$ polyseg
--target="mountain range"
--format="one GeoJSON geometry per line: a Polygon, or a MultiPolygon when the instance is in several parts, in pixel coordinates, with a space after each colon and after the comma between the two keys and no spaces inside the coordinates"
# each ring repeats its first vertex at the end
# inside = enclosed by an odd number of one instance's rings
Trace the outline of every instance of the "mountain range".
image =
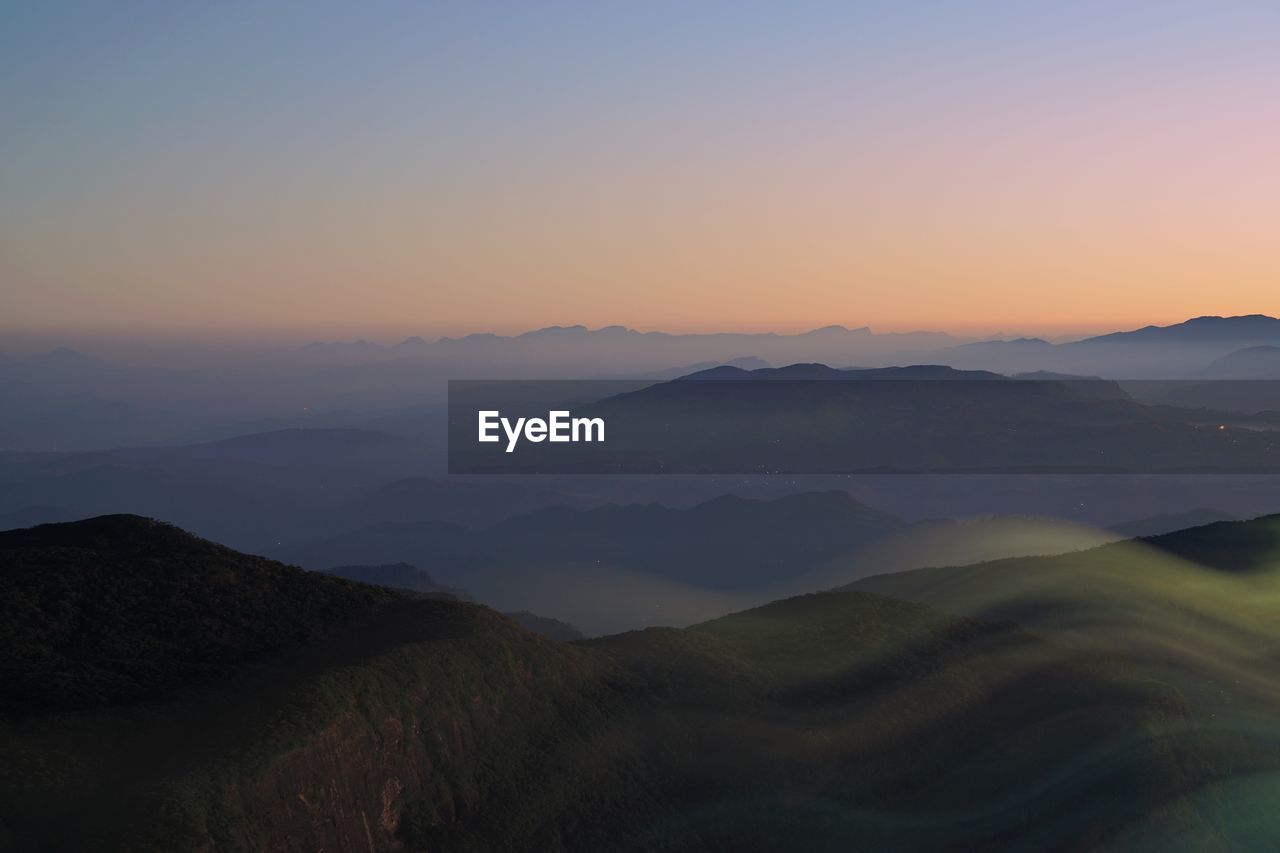
{"type": "Polygon", "coordinates": [[[1062,343],[1036,338],[966,339],[935,332],[877,333],[865,328],[827,327],[800,334],[748,333],[682,334],[637,331],[621,327],[552,327],[519,335],[478,334],[430,341],[415,336],[390,347],[366,340],[279,347],[229,342],[220,344],[144,343],[133,347],[99,342],[91,354],[67,347],[0,360],[0,448],[33,451],[86,451],[132,446],[185,445],[286,428],[354,428],[394,432],[405,437],[439,437],[447,381],[459,379],[668,379],[724,364],[755,367],[814,363],[842,366],[883,367],[927,364],[1011,374],[1042,372],[1122,379],[1280,379],[1264,348],[1280,345],[1274,317],[1252,316],[1208,317],[1062,343]]]}
{"type": "Polygon", "coordinates": [[[450,471],[454,473],[665,474],[823,474],[895,472],[995,473],[1180,473],[1280,473],[1280,413],[1181,408],[1138,401],[1123,384],[1108,380],[1019,378],[933,365],[839,370],[819,364],[746,371],[726,366],[617,393],[573,408],[574,417],[597,418],[610,425],[608,441],[574,445],[528,444],[514,453],[505,445],[474,442],[475,410],[546,411],[560,407],[558,385],[547,385],[547,400],[530,401],[530,386],[473,386],[452,401],[450,471]]]}
{"type": "Polygon", "coordinates": [[[473,530],[442,522],[385,523],[273,551],[273,556],[311,568],[326,569],[334,563],[356,559],[430,566],[434,573],[465,588],[468,575],[478,569],[517,563],[559,562],[603,564],[710,588],[729,590],[763,584],[804,570],[904,527],[903,521],[858,503],[846,491],[792,494],[768,502],[725,495],[683,510],[656,504],[606,505],[580,511],[561,506],[546,507],[473,530]]]}

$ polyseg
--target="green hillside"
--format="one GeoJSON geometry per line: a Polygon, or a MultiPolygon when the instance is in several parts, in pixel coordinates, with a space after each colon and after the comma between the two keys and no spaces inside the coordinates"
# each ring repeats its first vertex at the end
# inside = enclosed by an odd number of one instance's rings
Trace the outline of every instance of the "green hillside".
{"type": "Polygon", "coordinates": [[[172,851],[313,850],[778,850],[1097,849],[1170,834],[1197,850],[1226,846],[1241,829],[1240,804],[1266,801],[1247,774],[1280,768],[1264,738],[1208,727],[1194,697],[1135,657],[1090,648],[998,618],[977,618],[858,590],[801,596],[683,629],[650,629],[570,645],[543,637],[484,607],[376,589],[242,555],[141,518],[109,517],[0,536],[0,626],[13,641],[3,651],[4,673],[21,675],[0,716],[0,849],[172,851]]]}
{"type": "Polygon", "coordinates": [[[849,587],[932,605],[959,615],[1015,620],[1075,649],[1122,656],[1130,665],[1169,680],[1216,713],[1254,713],[1270,725],[1280,696],[1280,521],[1280,515],[1244,522],[1224,522],[1057,556],[1004,559],[965,567],[941,567],[877,576],[858,581],[849,587]]]}
{"type": "MultiPolygon", "coordinates": [[[[1160,682],[1176,690],[1188,704],[1184,736],[1212,744],[1204,760],[1226,779],[1196,794],[1194,807],[1220,810],[1220,831],[1232,842],[1229,849],[1267,849],[1280,835],[1280,820],[1272,810],[1242,805],[1272,799],[1277,789],[1276,762],[1280,749],[1280,590],[1280,515],[1243,522],[1222,522],[1058,556],[1007,559],[961,567],[941,567],[870,577],[848,587],[923,603],[960,615],[1016,620],[1059,646],[1089,658],[1108,658],[1129,681],[1160,682]]],[[[1151,849],[1188,849],[1174,823],[1161,829],[1151,849]]]]}

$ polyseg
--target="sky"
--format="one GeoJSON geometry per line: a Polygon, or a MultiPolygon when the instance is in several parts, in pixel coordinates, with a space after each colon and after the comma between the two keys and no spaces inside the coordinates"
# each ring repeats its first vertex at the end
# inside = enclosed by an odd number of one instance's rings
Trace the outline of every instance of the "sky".
{"type": "Polygon", "coordinates": [[[833,323],[899,329],[1066,331],[1173,322],[1201,314],[1280,313],[1280,6],[1267,0],[704,2],[122,3],[0,2],[0,324],[7,328],[298,330],[509,331],[571,323],[673,330],[799,330],[833,323]]]}

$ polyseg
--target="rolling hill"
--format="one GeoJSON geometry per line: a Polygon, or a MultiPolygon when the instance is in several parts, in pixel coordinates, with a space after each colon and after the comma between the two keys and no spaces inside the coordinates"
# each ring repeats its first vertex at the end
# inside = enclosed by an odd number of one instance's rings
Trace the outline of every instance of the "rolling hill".
{"type": "Polygon", "coordinates": [[[1084,653],[1003,619],[975,618],[863,591],[805,595],[682,629],[650,629],[570,645],[541,637],[484,607],[365,586],[234,552],[143,518],[107,517],[0,535],[0,618],[5,672],[23,677],[0,714],[0,843],[19,850],[597,850],[1099,849],[1171,831],[1198,850],[1232,841],[1222,802],[1200,796],[1207,786],[1276,767],[1274,750],[1206,734],[1194,701],[1115,654],[1084,653]]]}
{"type": "Polygon", "coordinates": [[[1055,556],[1004,559],[963,567],[938,567],[865,578],[847,587],[939,607],[958,615],[1015,620],[1061,644],[1089,654],[1121,655],[1129,668],[1177,687],[1203,715],[1223,725],[1264,732],[1268,738],[1280,738],[1280,722],[1273,713],[1280,695],[1280,625],[1276,603],[1280,598],[1280,515],[1242,522],[1226,521],[1055,556]]]}

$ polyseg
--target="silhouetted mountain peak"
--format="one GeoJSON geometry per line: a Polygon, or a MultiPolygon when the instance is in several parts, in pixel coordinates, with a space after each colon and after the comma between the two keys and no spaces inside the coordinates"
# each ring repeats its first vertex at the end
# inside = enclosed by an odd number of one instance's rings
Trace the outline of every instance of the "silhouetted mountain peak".
{"type": "Polygon", "coordinates": [[[853,381],[890,379],[897,380],[982,379],[998,380],[1007,378],[990,371],[960,370],[944,365],[914,365],[895,367],[838,369],[819,363],[798,363],[781,367],[746,370],[732,365],[723,365],[680,377],[677,381],[733,380],[748,381],[788,381],[833,380],[853,381]]]}
{"type": "Polygon", "coordinates": [[[579,324],[568,326],[554,325],[523,333],[516,337],[524,339],[570,335],[580,335],[589,333],[590,331],[587,326],[579,324]]]}
{"type": "Polygon", "coordinates": [[[963,370],[944,365],[917,364],[912,365],[862,369],[844,372],[845,378],[861,380],[1001,380],[1007,378],[997,373],[983,370],[963,370]]]}
{"type": "MultiPolygon", "coordinates": [[[[34,527],[0,532],[0,549],[53,547],[104,550],[117,554],[143,555],[176,548],[187,549],[205,549],[222,547],[195,536],[173,525],[151,518],[130,514],[113,514],[76,521],[45,524],[34,527]]],[[[12,567],[0,561],[0,572],[12,567]]]]}
{"type": "Polygon", "coordinates": [[[1163,534],[1144,540],[1151,545],[1188,560],[1225,571],[1242,573],[1270,568],[1275,565],[1274,556],[1280,548],[1280,515],[1271,515],[1245,521],[1220,521],[1163,534]]]}
{"type": "Polygon", "coordinates": [[[807,336],[836,335],[856,335],[860,336],[872,334],[870,327],[851,328],[838,324],[832,324],[826,326],[814,329],[803,334],[807,336]]]}
{"type": "Polygon", "coordinates": [[[308,352],[322,352],[326,351],[355,353],[360,352],[372,353],[384,350],[380,344],[363,339],[352,341],[314,341],[304,345],[301,349],[308,352]]]}
{"type": "Polygon", "coordinates": [[[1019,337],[1011,339],[1000,339],[972,342],[959,345],[954,349],[961,350],[968,350],[988,348],[1003,349],[1010,349],[1025,348],[1036,349],[1054,346],[1049,342],[1039,337],[1019,337]]]}
{"type": "Polygon", "coordinates": [[[1280,346],[1264,344],[1246,347],[1234,351],[1213,361],[1205,368],[1203,375],[1212,378],[1237,379],[1273,379],[1280,378],[1280,346]]]}
{"type": "Polygon", "coordinates": [[[755,372],[731,365],[720,365],[691,373],[685,376],[679,377],[674,381],[707,380],[729,380],[746,379],[750,373],[755,372]]]}
{"type": "Polygon", "coordinates": [[[19,364],[24,368],[50,374],[76,373],[100,368],[106,365],[102,360],[65,346],[60,346],[48,352],[33,354],[19,360],[19,364]]]}
{"type": "Polygon", "coordinates": [[[423,594],[457,600],[467,600],[468,596],[461,590],[438,583],[429,573],[409,563],[399,562],[398,563],[367,565],[343,565],[324,569],[323,573],[356,582],[397,589],[401,589],[423,594]]]}
{"type": "Polygon", "coordinates": [[[22,711],[86,708],[144,699],[221,675],[250,661],[306,641],[380,602],[397,599],[396,593],[313,573],[235,551],[156,520],[133,515],[112,515],[0,533],[0,577],[5,583],[5,595],[0,598],[0,623],[9,627],[6,640],[8,655],[0,660],[0,677],[7,686],[0,707],[22,711]],[[33,606],[35,602],[57,600],[57,608],[33,606]]]}
{"type": "Polygon", "coordinates": [[[1193,318],[1181,323],[1165,326],[1150,325],[1136,330],[1108,334],[1085,339],[1076,344],[1121,343],[1204,343],[1280,339],[1280,319],[1261,314],[1222,317],[1213,315],[1193,318]]]}

